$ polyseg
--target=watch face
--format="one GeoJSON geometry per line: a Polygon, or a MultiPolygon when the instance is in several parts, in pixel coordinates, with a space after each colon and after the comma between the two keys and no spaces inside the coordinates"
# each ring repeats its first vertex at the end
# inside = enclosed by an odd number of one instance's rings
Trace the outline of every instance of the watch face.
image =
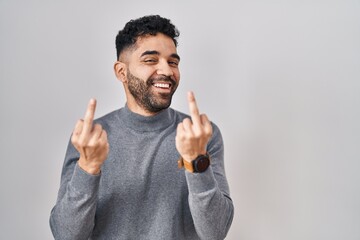
{"type": "Polygon", "coordinates": [[[204,156],[200,156],[199,158],[194,161],[194,168],[196,172],[203,172],[207,169],[210,164],[210,161],[208,157],[204,156]]]}

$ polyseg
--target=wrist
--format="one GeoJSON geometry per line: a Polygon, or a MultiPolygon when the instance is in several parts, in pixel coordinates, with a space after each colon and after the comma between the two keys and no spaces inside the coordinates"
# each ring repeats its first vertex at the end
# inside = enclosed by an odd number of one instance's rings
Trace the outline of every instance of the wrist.
{"type": "Polygon", "coordinates": [[[189,154],[185,154],[181,156],[183,160],[188,162],[190,163],[195,160],[198,156],[203,155],[208,155],[206,151],[204,151],[206,150],[195,153],[189,154]]]}
{"type": "Polygon", "coordinates": [[[100,166],[97,164],[91,164],[87,163],[80,158],[78,161],[78,164],[81,169],[86,172],[92,175],[97,175],[99,174],[101,170],[101,166],[100,166]]]}
{"type": "Polygon", "coordinates": [[[210,158],[207,152],[204,154],[200,154],[198,155],[190,161],[186,160],[182,157],[178,160],[178,167],[181,168],[183,167],[188,171],[192,173],[201,173],[205,171],[206,171],[210,164],[210,158]]]}

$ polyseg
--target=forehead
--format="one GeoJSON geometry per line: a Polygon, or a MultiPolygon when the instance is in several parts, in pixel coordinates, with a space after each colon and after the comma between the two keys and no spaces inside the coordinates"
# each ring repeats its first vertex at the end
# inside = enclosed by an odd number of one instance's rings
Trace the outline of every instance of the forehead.
{"type": "Polygon", "coordinates": [[[132,53],[133,57],[140,57],[144,52],[149,51],[155,51],[159,52],[160,55],[167,56],[171,56],[172,54],[177,53],[177,50],[174,41],[169,37],[161,33],[157,33],[156,35],[148,35],[139,37],[136,42],[136,45],[132,53]]]}

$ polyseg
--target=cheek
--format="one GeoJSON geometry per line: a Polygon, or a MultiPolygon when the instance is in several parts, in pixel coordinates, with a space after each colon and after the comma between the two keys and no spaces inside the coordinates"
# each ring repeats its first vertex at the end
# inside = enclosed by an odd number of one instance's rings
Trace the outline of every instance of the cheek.
{"type": "Polygon", "coordinates": [[[145,81],[146,81],[152,76],[156,73],[155,72],[152,68],[146,68],[142,67],[140,68],[141,67],[133,69],[135,70],[132,74],[141,79],[145,81]]]}
{"type": "Polygon", "coordinates": [[[174,71],[174,75],[175,79],[179,82],[180,80],[180,74],[179,70],[175,70],[177,71],[174,71]]]}

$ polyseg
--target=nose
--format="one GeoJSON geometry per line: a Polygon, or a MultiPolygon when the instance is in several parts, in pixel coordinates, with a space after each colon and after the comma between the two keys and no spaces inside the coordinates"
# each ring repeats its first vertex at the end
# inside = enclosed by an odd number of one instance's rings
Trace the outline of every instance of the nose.
{"type": "Polygon", "coordinates": [[[173,76],[174,74],[174,73],[171,67],[167,61],[165,60],[161,60],[163,61],[159,61],[157,69],[157,74],[160,75],[169,76],[173,76]]]}

